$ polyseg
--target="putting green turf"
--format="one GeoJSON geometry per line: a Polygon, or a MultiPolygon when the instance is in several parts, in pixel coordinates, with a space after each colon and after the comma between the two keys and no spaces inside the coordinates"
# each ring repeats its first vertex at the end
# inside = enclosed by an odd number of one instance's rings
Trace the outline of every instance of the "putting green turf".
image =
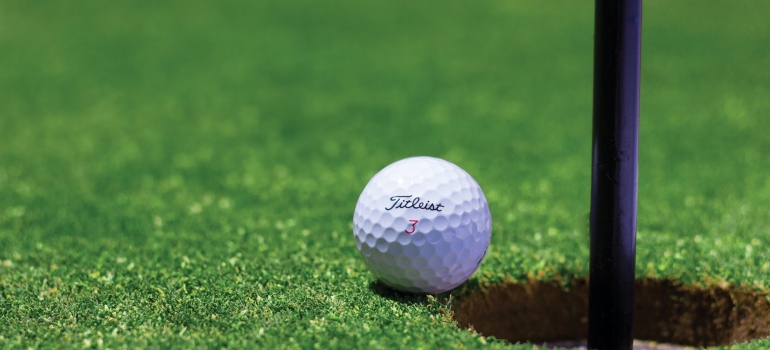
{"type": "MultiPolygon", "coordinates": [[[[379,289],[357,253],[351,232],[352,208],[371,175],[391,162],[414,154],[446,158],[470,172],[485,190],[494,219],[491,252],[472,280],[452,296],[506,281],[587,276],[593,13],[593,2],[560,1],[543,6],[506,1],[475,3],[456,1],[259,1],[72,2],[7,0],[0,2],[0,319],[0,348],[50,348],[84,346],[125,347],[447,348],[498,348],[507,344],[457,327],[450,317],[450,298],[408,296],[379,289]]],[[[726,283],[764,290],[770,289],[770,84],[770,28],[767,2],[645,2],[637,275],[706,285],[726,283]]],[[[766,340],[734,348],[770,348],[766,340]]]]}

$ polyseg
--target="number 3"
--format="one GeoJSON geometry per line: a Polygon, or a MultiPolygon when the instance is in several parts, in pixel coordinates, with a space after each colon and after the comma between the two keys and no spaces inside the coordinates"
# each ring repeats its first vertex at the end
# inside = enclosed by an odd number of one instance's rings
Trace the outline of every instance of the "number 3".
{"type": "Polygon", "coordinates": [[[409,220],[410,224],[411,223],[405,231],[405,233],[409,234],[413,234],[416,230],[416,224],[420,221],[418,220],[409,220]]]}

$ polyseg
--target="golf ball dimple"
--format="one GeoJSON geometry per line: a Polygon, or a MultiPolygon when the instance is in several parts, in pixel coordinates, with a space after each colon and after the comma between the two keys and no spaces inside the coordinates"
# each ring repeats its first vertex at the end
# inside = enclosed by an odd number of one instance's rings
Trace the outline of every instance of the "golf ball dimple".
{"type": "Polygon", "coordinates": [[[491,217],[487,201],[480,187],[469,174],[454,164],[441,159],[430,157],[414,157],[401,160],[389,165],[376,174],[365,187],[357,202],[353,218],[353,231],[357,246],[363,259],[374,275],[387,285],[397,290],[422,294],[438,294],[455,288],[468,279],[476,270],[485,257],[491,237],[491,217]]]}

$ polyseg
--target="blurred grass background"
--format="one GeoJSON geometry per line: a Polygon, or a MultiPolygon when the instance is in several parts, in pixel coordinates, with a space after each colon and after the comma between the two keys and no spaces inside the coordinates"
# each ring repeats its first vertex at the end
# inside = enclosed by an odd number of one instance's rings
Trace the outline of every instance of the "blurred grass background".
{"type": "MultiPolygon", "coordinates": [[[[504,344],[455,327],[448,315],[447,299],[376,294],[349,232],[354,203],[371,175],[394,160],[413,155],[433,155],[455,162],[477,178],[489,199],[494,221],[491,253],[466,290],[507,281],[587,275],[593,13],[593,2],[558,1],[543,5],[510,2],[304,1],[71,2],[0,0],[0,319],[0,345],[14,347],[109,346],[149,347],[234,346],[281,347],[494,347],[504,344]]],[[[766,2],[645,1],[637,276],[672,278],[695,284],[730,283],[764,290],[770,279],[770,177],[770,84],[770,27],[766,2]]]]}

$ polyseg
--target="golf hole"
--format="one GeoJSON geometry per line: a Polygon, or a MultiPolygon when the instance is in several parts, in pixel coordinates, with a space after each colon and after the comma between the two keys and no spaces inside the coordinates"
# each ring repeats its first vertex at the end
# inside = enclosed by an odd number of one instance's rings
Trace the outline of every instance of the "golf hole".
{"type": "MultiPolygon", "coordinates": [[[[725,346],[768,337],[770,333],[770,298],[767,293],[729,286],[717,286],[709,288],[684,285],[675,280],[636,280],[635,293],[634,338],[650,342],[700,347],[705,346],[725,346]]],[[[461,327],[470,327],[483,335],[509,340],[514,343],[527,341],[537,344],[565,344],[559,346],[575,346],[587,337],[588,291],[588,280],[576,280],[567,288],[556,282],[532,282],[524,284],[514,283],[485,289],[458,300],[454,310],[454,317],[461,327]]]]}

